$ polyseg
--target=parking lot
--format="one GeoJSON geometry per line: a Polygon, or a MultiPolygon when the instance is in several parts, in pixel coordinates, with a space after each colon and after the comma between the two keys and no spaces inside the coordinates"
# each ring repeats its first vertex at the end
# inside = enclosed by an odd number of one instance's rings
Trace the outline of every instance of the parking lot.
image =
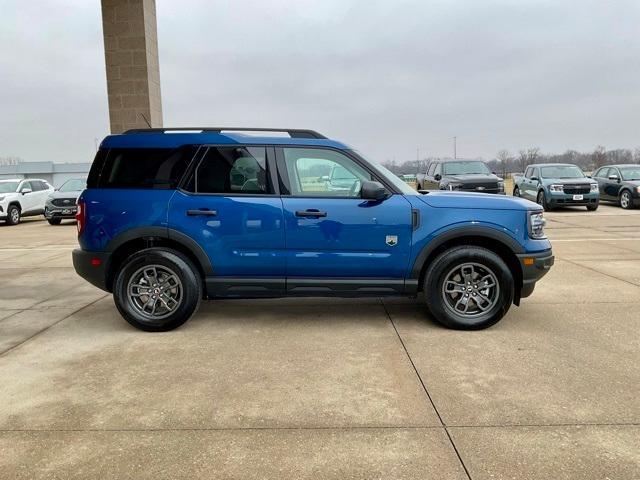
{"type": "Polygon", "coordinates": [[[557,264],[538,285],[535,292],[495,327],[474,333],[442,329],[428,318],[420,300],[336,299],[230,300],[204,303],[196,317],[176,331],[152,335],[133,329],[118,314],[109,295],[87,284],[72,270],[70,253],[76,244],[76,228],[70,221],[54,228],[42,220],[27,220],[15,227],[0,225],[0,478],[254,478],[587,479],[640,479],[640,213],[602,204],[596,213],[574,208],[546,214],[557,264]]]}

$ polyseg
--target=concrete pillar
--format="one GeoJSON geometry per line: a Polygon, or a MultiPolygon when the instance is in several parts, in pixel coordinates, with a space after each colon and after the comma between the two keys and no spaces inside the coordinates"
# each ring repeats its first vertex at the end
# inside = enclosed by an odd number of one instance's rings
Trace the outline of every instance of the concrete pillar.
{"type": "Polygon", "coordinates": [[[163,127],[157,39],[156,10],[155,0],[101,0],[107,81],[110,127],[112,133],[119,133],[130,128],[148,128],[143,116],[149,121],[152,127],[163,127]]]}

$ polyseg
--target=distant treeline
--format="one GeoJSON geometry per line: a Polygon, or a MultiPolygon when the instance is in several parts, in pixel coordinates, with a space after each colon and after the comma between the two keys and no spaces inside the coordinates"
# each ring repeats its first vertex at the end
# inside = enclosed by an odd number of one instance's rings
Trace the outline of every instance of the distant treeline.
{"type": "MultiPolygon", "coordinates": [[[[506,150],[502,150],[492,159],[487,161],[479,157],[466,159],[476,159],[485,161],[491,170],[501,174],[523,172],[528,165],[535,163],[569,163],[577,165],[586,171],[592,171],[602,165],[632,163],[640,164],[640,147],[633,149],[624,149],[606,150],[603,146],[598,146],[591,152],[584,153],[573,150],[569,150],[561,154],[548,154],[540,152],[540,148],[534,147],[521,150],[515,155],[506,150]]],[[[385,166],[398,175],[424,173],[427,164],[438,157],[428,157],[424,159],[407,161],[402,163],[390,162],[384,162],[385,166]]]]}

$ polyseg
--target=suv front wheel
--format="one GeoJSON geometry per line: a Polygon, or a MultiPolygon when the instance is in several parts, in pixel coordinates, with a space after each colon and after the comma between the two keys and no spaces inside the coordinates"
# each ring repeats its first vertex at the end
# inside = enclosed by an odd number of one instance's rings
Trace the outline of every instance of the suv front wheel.
{"type": "Polygon", "coordinates": [[[469,330],[483,329],[495,324],[508,312],[514,297],[514,286],[513,275],[503,260],[495,253],[484,248],[472,246],[459,246],[443,252],[432,262],[425,274],[424,285],[425,295],[429,309],[437,321],[450,328],[469,330]]]}
{"type": "Polygon", "coordinates": [[[197,311],[202,295],[202,281],[193,263],[185,256],[177,251],[161,248],[150,248],[134,254],[125,261],[118,272],[113,291],[115,304],[121,315],[132,325],[141,330],[155,332],[172,330],[182,325],[197,311]]]}
{"type": "Polygon", "coordinates": [[[19,207],[15,205],[10,205],[7,210],[7,218],[6,220],[7,224],[12,225],[16,225],[20,222],[21,212],[19,207]]]}

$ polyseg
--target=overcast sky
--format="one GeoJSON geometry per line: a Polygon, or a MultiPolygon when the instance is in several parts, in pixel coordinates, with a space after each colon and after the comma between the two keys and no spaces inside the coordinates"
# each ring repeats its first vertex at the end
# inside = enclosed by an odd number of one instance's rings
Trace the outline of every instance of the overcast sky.
{"type": "MultiPolygon", "coordinates": [[[[380,160],[394,159],[399,162],[416,158],[416,147],[424,157],[451,155],[453,135],[458,137],[458,156],[492,158],[503,147],[514,153],[527,146],[539,146],[543,152],[561,152],[571,148],[587,152],[600,144],[610,149],[640,147],[640,4],[638,0],[515,1],[341,0],[277,0],[231,1],[161,0],[157,2],[161,81],[165,126],[206,125],[268,126],[312,128],[343,141],[380,160]]],[[[103,46],[99,1],[29,1],[0,0],[0,156],[20,156],[26,160],[85,161],[92,159],[95,141],[109,133],[103,46]]]]}

